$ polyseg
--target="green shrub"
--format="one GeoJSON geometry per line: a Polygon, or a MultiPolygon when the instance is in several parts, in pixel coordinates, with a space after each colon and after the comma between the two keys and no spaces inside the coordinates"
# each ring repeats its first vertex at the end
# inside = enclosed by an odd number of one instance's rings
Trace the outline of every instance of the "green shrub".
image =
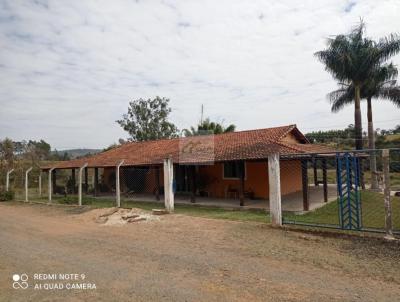
{"type": "Polygon", "coordinates": [[[15,192],[11,191],[0,190],[0,201],[4,201],[13,200],[14,198],[14,193],[15,192]]]}

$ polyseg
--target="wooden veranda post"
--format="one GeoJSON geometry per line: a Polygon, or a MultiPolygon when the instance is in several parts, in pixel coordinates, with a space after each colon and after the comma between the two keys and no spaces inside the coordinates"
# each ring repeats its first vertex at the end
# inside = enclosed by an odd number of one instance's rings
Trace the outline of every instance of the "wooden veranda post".
{"type": "Polygon", "coordinates": [[[169,158],[164,160],[164,187],[165,207],[167,212],[172,213],[173,213],[174,209],[174,202],[173,181],[173,165],[172,158],[169,158]]]}
{"type": "Polygon", "coordinates": [[[328,200],[328,194],[327,177],[327,162],[326,158],[324,158],[322,159],[322,163],[323,181],[323,188],[324,202],[327,202],[328,200]]]}
{"type": "Polygon", "coordinates": [[[98,194],[98,168],[94,168],[94,196],[97,196],[98,194]]]}
{"type": "Polygon", "coordinates": [[[84,170],[84,190],[86,194],[88,191],[88,169],[87,166],[84,170]]]}
{"type": "Polygon", "coordinates": [[[317,159],[314,155],[312,159],[313,167],[314,181],[314,185],[317,186],[319,185],[318,178],[317,163],[317,159]]]}
{"type": "Polygon", "coordinates": [[[72,190],[72,194],[75,194],[76,193],[75,188],[76,184],[75,169],[76,168],[72,168],[71,170],[71,174],[72,190]]]}
{"type": "Polygon", "coordinates": [[[308,163],[307,159],[302,159],[301,161],[302,181],[303,202],[303,209],[304,211],[308,211],[309,209],[309,200],[308,181],[308,163]]]}
{"type": "Polygon", "coordinates": [[[29,193],[29,173],[32,171],[33,167],[30,167],[30,168],[26,170],[25,175],[25,202],[28,202],[29,198],[28,199],[29,193]]]}
{"type": "Polygon", "coordinates": [[[51,168],[50,170],[49,168],[48,177],[48,202],[50,203],[52,202],[52,198],[53,188],[52,189],[53,182],[52,178],[53,174],[53,170],[55,170],[55,168],[51,168]]]}
{"type": "Polygon", "coordinates": [[[86,162],[81,168],[80,166],[79,173],[78,194],[78,205],[81,206],[82,206],[82,178],[83,170],[86,169],[86,168],[88,164],[86,162]]]}
{"type": "Polygon", "coordinates": [[[390,240],[394,239],[393,233],[392,218],[391,198],[390,193],[390,175],[389,154],[389,150],[385,148],[382,152],[383,177],[384,200],[385,212],[385,224],[386,234],[385,239],[389,239],[390,240]]]}
{"type": "Polygon", "coordinates": [[[191,194],[190,201],[193,203],[195,203],[196,199],[196,189],[197,191],[196,184],[196,166],[192,166],[190,167],[191,185],[191,194]]]}
{"type": "Polygon", "coordinates": [[[239,181],[240,181],[239,186],[239,194],[240,206],[244,206],[244,191],[245,173],[245,162],[243,161],[239,161],[238,163],[239,181]]]}
{"type": "Polygon", "coordinates": [[[57,175],[56,169],[55,168],[52,172],[52,189],[54,191],[52,191],[54,195],[56,193],[57,175]]]}
{"type": "Polygon", "coordinates": [[[122,160],[116,167],[116,205],[117,207],[121,207],[120,190],[120,168],[124,162],[124,160],[122,160]]]}
{"type": "Polygon", "coordinates": [[[158,202],[160,199],[160,171],[160,167],[156,166],[158,167],[155,167],[155,174],[154,172],[155,178],[155,197],[158,202]]]}
{"type": "Polygon", "coordinates": [[[269,187],[269,205],[270,209],[271,221],[273,226],[282,226],[282,217],[281,198],[280,175],[280,169],[279,154],[278,153],[268,156],[268,165],[269,187]]]}

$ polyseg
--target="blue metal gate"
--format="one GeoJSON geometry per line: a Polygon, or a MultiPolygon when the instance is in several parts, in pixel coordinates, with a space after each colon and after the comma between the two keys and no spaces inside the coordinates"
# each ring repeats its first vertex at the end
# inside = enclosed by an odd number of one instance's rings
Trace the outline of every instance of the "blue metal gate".
{"type": "Polygon", "coordinates": [[[341,228],[347,230],[359,230],[362,228],[361,209],[361,204],[359,187],[360,183],[360,171],[359,158],[353,154],[347,152],[345,153],[339,153],[336,155],[337,165],[337,181],[339,200],[339,219],[341,228]]]}

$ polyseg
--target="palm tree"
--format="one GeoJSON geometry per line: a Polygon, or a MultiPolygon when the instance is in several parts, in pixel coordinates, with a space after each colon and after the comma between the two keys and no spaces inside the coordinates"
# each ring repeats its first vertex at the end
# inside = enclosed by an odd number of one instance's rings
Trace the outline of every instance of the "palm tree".
{"type": "Polygon", "coordinates": [[[225,127],[221,124],[216,122],[211,122],[209,118],[207,118],[199,124],[197,125],[197,129],[193,126],[188,129],[183,129],[183,132],[186,137],[189,136],[194,136],[212,134],[221,134],[223,133],[234,132],[236,128],[237,127],[233,124],[228,125],[230,126],[225,127]]]}
{"type": "MultiPolygon", "coordinates": [[[[372,76],[362,88],[360,94],[361,99],[366,99],[368,104],[367,108],[368,130],[368,135],[369,149],[374,150],[375,148],[375,139],[372,115],[372,99],[375,98],[387,99],[400,108],[400,87],[396,85],[396,79],[398,72],[397,68],[391,63],[380,67],[372,76]]],[[[354,102],[354,92],[355,90],[353,85],[343,85],[341,88],[328,94],[328,97],[332,105],[331,111],[336,112],[340,111],[345,106],[354,102]]],[[[370,167],[372,174],[371,189],[378,189],[378,184],[376,174],[376,156],[372,151],[370,154],[370,167]]]]}
{"type": "Polygon", "coordinates": [[[344,85],[352,85],[354,89],[355,123],[355,133],[356,149],[363,149],[362,138],[361,109],[360,110],[361,89],[376,72],[377,69],[388,59],[395,54],[400,51],[400,40],[397,36],[392,34],[376,43],[369,39],[363,37],[365,26],[361,20],[360,24],[347,35],[339,35],[332,39],[328,39],[328,46],[326,50],[316,52],[315,55],[321,62],[325,64],[325,69],[332,74],[334,78],[344,85]]]}

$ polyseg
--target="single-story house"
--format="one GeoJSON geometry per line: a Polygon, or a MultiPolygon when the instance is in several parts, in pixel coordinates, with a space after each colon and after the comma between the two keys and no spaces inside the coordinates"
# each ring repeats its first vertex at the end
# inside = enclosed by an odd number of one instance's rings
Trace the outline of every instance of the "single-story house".
{"type": "MultiPolygon", "coordinates": [[[[295,125],[234,132],[215,135],[209,135],[138,142],[129,142],[113,149],[83,158],[59,162],[51,166],[43,166],[42,170],[54,169],[53,173],[59,169],[72,169],[72,178],[75,183],[75,170],[87,164],[85,181],[87,185],[87,169],[94,168],[94,194],[100,194],[100,187],[107,191],[112,192],[115,188],[115,176],[116,166],[123,161],[120,169],[122,177],[121,190],[135,190],[141,193],[153,194],[156,199],[163,191],[163,160],[171,157],[174,164],[174,185],[176,194],[187,194],[193,203],[197,197],[205,197],[218,199],[231,198],[237,199],[243,206],[245,199],[268,199],[269,194],[268,175],[268,156],[274,153],[280,153],[281,195],[303,191],[304,210],[308,209],[307,180],[307,166],[301,165],[306,160],[310,161],[315,153],[333,151],[321,145],[311,144],[295,125]],[[141,176],[134,172],[136,168],[142,171],[141,176]],[[103,172],[99,176],[99,169],[103,172]],[[134,183],[141,182],[141,186],[134,183]]],[[[326,186],[326,176],[323,181],[326,186]]],[[[53,182],[56,178],[54,173],[53,182]]]]}

